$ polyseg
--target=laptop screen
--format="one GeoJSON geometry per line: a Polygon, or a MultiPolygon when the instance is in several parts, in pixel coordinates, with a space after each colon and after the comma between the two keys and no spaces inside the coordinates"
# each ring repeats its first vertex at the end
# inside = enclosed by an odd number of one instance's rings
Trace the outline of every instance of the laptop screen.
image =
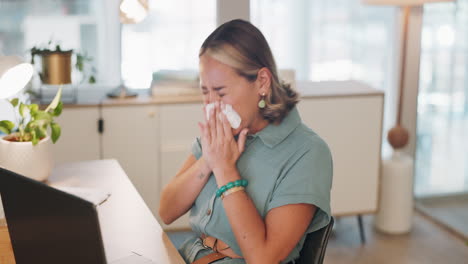
{"type": "Polygon", "coordinates": [[[106,263],[99,223],[95,205],[92,203],[44,184],[17,174],[0,167],[0,191],[11,240],[15,256],[16,263],[46,263],[50,264],[77,263],[93,263],[102,264],[106,263]]]}

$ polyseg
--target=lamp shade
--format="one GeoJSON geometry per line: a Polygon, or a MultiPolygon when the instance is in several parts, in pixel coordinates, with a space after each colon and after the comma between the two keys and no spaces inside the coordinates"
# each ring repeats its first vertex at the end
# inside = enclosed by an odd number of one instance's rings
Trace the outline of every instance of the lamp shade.
{"type": "Polygon", "coordinates": [[[373,5],[381,5],[402,6],[417,6],[422,5],[427,3],[446,2],[452,2],[455,0],[362,0],[363,5],[364,4],[373,5]]]}
{"type": "Polygon", "coordinates": [[[13,95],[23,89],[30,80],[33,74],[33,68],[31,64],[27,63],[23,63],[19,57],[13,56],[0,56],[0,98],[7,98],[13,95]]]}
{"type": "Polygon", "coordinates": [[[126,24],[135,24],[141,22],[148,14],[148,1],[146,0],[122,0],[119,7],[120,11],[120,17],[121,23],[126,24]]]}

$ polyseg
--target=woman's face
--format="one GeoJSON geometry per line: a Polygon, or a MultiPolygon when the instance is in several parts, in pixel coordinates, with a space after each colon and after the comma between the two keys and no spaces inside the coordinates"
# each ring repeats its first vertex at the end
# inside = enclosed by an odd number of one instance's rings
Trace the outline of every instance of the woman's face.
{"type": "Polygon", "coordinates": [[[204,105],[218,101],[232,105],[234,110],[239,114],[242,120],[240,127],[232,131],[235,136],[244,128],[249,128],[251,133],[257,131],[252,131],[266,122],[261,116],[257,106],[263,92],[263,89],[258,81],[250,82],[245,78],[239,75],[232,67],[220,62],[205,54],[200,57],[200,86],[202,90],[204,105]]]}

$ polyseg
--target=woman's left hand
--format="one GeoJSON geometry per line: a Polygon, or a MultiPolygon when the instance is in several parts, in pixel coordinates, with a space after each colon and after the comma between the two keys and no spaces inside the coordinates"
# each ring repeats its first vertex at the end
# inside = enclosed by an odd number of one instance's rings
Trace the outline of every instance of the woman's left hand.
{"type": "Polygon", "coordinates": [[[248,131],[245,127],[240,133],[237,142],[235,139],[232,132],[230,124],[225,115],[221,110],[221,102],[216,102],[214,107],[210,114],[209,121],[205,120],[205,123],[198,123],[201,131],[201,140],[203,156],[208,165],[214,171],[218,184],[230,180],[228,179],[220,179],[220,177],[224,178],[226,172],[236,169],[236,163],[240,156],[244,150],[247,132],[248,131]]]}

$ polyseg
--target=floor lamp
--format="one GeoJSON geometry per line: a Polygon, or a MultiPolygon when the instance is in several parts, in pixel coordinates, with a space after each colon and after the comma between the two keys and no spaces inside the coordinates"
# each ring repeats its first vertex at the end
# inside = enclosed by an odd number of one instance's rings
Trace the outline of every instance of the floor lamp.
{"type": "Polygon", "coordinates": [[[413,158],[401,150],[408,144],[409,139],[409,132],[402,124],[402,111],[405,81],[406,81],[407,51],[408,47],[410,14],[413,7],[421,6],[427,3],[444,2],[453,2],[453,0],[362,0],[362,3],[370,5],[398,6],[402,12],[401,36],[401,58],[399,66],[400,74],[399,79],[397,117],[395,126],[388,132],[387,139],[394,151],[392,157],[382,162],[382,172],[379,205],[379,209],[375,219],[375,224],[376,228],[383,232],[395,234],[406,233],[410,231],[411,227],[413,207],[413,158]]]}

